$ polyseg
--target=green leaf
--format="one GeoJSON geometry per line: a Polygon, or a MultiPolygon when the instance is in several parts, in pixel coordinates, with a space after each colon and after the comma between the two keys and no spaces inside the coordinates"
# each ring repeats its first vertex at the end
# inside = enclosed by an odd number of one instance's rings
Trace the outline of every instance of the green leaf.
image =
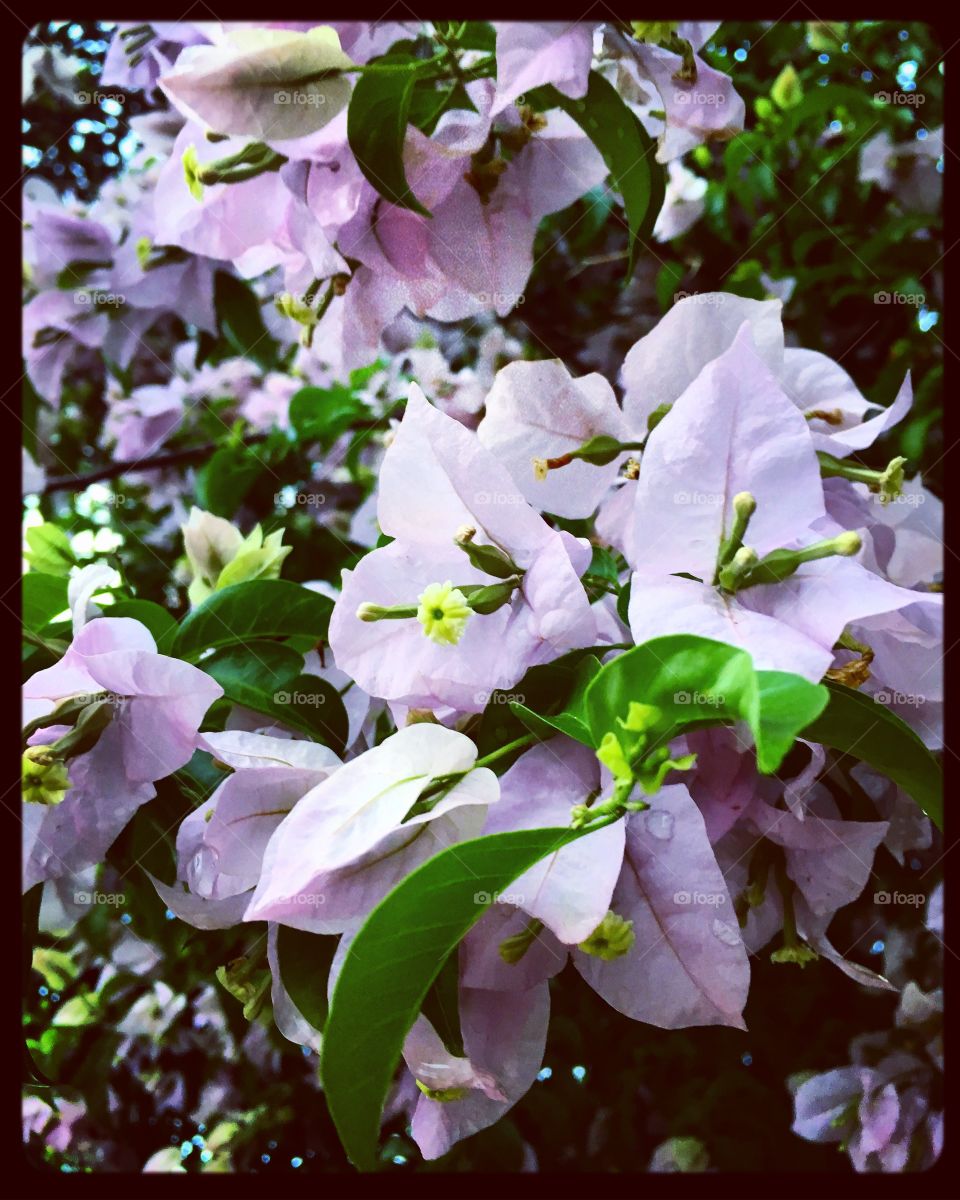
{"type": "Polygon", "coordinates": [[[67,577],[31,571],[24,576],[22,582],[22,618],[24,626],[32,632],[38,632],[54,618],[68,608],[67,593],[67,577]]]}
{"type": "Polygon", "coordinates": [[[586,577],[595,577],[619,586],[619,570],[616,556],[607,548],[594,545],[590,564],[585,574],[586,577]]]}
{"type": "Polygon", "coordinates": [[[457,1057],[465,1057],[459,1014],[459,966],[457,954],[449,954],[425,997],[421,1010],[422,1015],[431,1022],[448,1052],[457,1057]]]}
{"type": "Polygon", "coordinates": [[[89,992],[74,997],[64,1003],[57,1011],[52,1020],[53,1025],[59,1027],[77,1027],[91,1024],[100,1019],[100,1003],[98,994],[94,992],[89,992]]]}
{"type": "Polygon", "coordinates": [[[57,524],[46,522],[40,525],[27,528],[25,536],[29,548],[23,555],[35,571],[53,576],[68,577],[71,569],[78,561],[65,532],[57,524]]]}
{"type": "Polygon", "coordinates": [[[254,580],[232,585],[216,592],[183,619],[173,643],[172,654],[193,662],[204,650],[266,638],[285,638],[297,635],[311,635],[316,642],[326,636],[332,604],[329,598],[291,581],[283,580],[254,580]]]}
{"type": "Polygon", "coordinates": [[[376,374],[386,369],[387,363],[385,359],[379,358],[364,367],[355,368],[349,372],[349,387],[354,390],[362,390],[376,374]]]}
{"type": "Polygon", "coordinates": [[[674,262],[667,262],[662,265],[657,274],[655,282],[655,292],[660,311],[665,313],[671,308],[677,293],[688,269],[685,264],[674,262]]]}
{"type": "Polygon", "coordinates": [[[349,145],[363,174],[381,196],[391,203],[429,217],[430,213],[415,197],[406,179],[403,157],[403,150],[411,99],[420,68],[415,62],[405,68],[361,75],[351,95],[347,118],[347,129],[349,145]]]}
{"type": "Polygon", "coordinates": [[[766,774],[775,771],[797,736],[827,705],[827,689],[790,673],[755,670],[750,654],[736,647],[693,635],[674,635],[655,639],[624,653],[603,667],[588,687],[583,706],[594,744],[598,748],[606,732],[619,730],[618,719],[626,718],[631,700],[658,707],[662,714],[650,731],[657,744],[664,744],[687,727],[746,721],[754,735],[759,769],[766,774]]]}
{"type": "Polygon", "coordinates": [[[280,925],[277,938],[277,952],[281,981],[300,1013],[318,1032],[323,1030],[328,1015],[327,984],[330,968],[338,941],[335,937],[328,937],[280,925]]]}
{"type": "Polygon", "coordinates": [[[803,737],[833,748],[867,763],[896,783],[913,798],[927,816],[941,829],[943,820],[943,784],[940,764],[916,733],[898,716],[883,704],[860,692],[831,681],[826,684],[830,699],[824,711],[803,730],[803,737]]]}
{"type": "Polygon", "coordinates": [[[224,647],[202,661],[201,667],[222,686],[228,699],[258,711],[266,711],[265,705],[277,703],[271,698],[298,677],[302,670],[302,656],[278,642],[254,642],[239,646],[224,647]]]}
{"type": "Polygon", "coordinates": [[[629,230],[627,280],[632,276],[639,246],[651,233],[665,195],[664,171],[656,161],[656,143],[646,132],[638,119],[610,83],[595,71],[590,71],[587,95],[581,100],[570,99],[549,85],[536,90],[536,99],[550,107],[561,107],[582,127],[604,159],[616,189],[622,197],[629,230]]]}
{"type": "Polygon", "coordinates": [[[808,120],[815,120],[820,128],[824,122],[824,117],[840,106],[855,112],[870,125],[875,124],[889,115],[889,111],[892,107],[873,102],[868,92],[843,84],[830,84],[822,88],[817,87],[805,96],[799,104],[789,110],[780,136],[783,141],[793,136],[799,126],[808,120]]]}
{"type": "Polygon", "coordinates": [[[525,726],[542,739],[554,736],[556,732],[563,733],[588,746],[594,745],[584,706],[588,686],[603,668],[597,658],[590,656],[580,659],[575,670],[573,687],[561,713],[537,713],[521,702],[513,701],[510,705],[511,711],[522,721],[525,726]]]}
{"type": "Polygon", "coordinates": [[[304,387],[291,397],[289,413],[291,424],[301,438],[320,441],[326,449],[359,417],[366,413],[365,405],[348,389],[339,384],[327,389],[316,387],[304,387]]]}
{"type": "Polygon", "coordinates": [[[319,677],[302,673],[286,688],[287,698],[265,711],[268,715],[305,733],[313,739],[324,743],[340,756],[344,754],[348,733],[348,717],[340,694],[334,685],[319,677]]]}
{"type": "Polygon", "coordinates": [[[32,967],[41,974],[45,983],[51,990],[62,991],[77,978],[80,969],[68,953],[53,948],[37,947],[32,954],[32,967]]]}
{"type": "MultiPolygon", "coordinates": [[[[605,651],[603,646],[573,650],[551,662],[531,668],[513,688],[494,690],[473,734],[481,755],[491,752],[522,735],[528,726],[525,720],[511,706],[517,703],[537,716],[558,713],[563,710],[578,681],[578,669],[585,656],[594,658],[605,651]]],[[[545,726],[537,734],[545,738],[554,735],[553,729],[545,726]]]]}
{"type": "Polygon", "coordinates": [[[408,121],[428,136],[432,135],[440,118],[444,112],[454,108],[470,111],[476,111],[475,107],[462,83],[455,80],[444,85],[438,91],[432,79],[421,79],[416,82],[408,114],[408,121]]]}
{"type": "Polygon", "coordinates": [[[755,258],[739,262],[727,276],[724,280],[724,291],[751,299],[762,300],[766,298],[767,292],[766,286],[761,279],[763,268],[761,262],[755,258]]]}
{"type": "Polygon", "coordinates": [[[129,599],[118,601],[108,608],[104,608],[105,614],[114,617],[124,617],[136,619],[146,626],[157,642],[158,651],[163,654],[168,654],[176,635],[177,623],[174,617],[160,605],[146,599],[129,599]]]}
{"type": "Polygon", "coordinates": [[[56,280],[57,289],[71,290],[87,287],[89,275],[95,271],[108,270],[113,266],[112,260],[90,260],[78,259],[68,263],[58,274],[56,280]]]}
{"type": "Polygon", "coordinates": [[[496,38],[496,32],[494,26],[488,21],[468,21],[461,36],[457,40],[456,44],[465,49],[482,50],[492,54],[495,50],[496,38]]]}
{"type": "Polygon", "coordinates": [[[328,1106],[346,1153],[360,1170],[374,1169],[382,1107],[402,1052],[402,1044],[448,955],[486,911],[496,896],[539,860],[590,831],[552,828],[501,833],[462,842],[436,855],[400,882],[371,913],[349,947],[333,995],[322,1045],[321,1076],[328,1106]]]}
{"type": "Polygon", "coordinates": [[[275,363],[275,345],[264,324],[258,299],[252,289],[239,278],[224,271],[217,271],[214,282],[214,304],[221,335],[236,353],[253,361],[264,370],[269,370],[275,363]]]}
{"type": "Polygon", "coordinates": [[[338,755],[343,753],[348,731],[348,719],[341,697],[333,685],[319,677],[302,674],[302,657],[287,646],[269,642],[255,642],[219,650],[200,664],[224,689],[227,699],[294,728],[331,747],[338,755]]]}
{"type": "Polygon", "coordinates": [[[198,472],[196,477],[197,503],[206,510],[224,518],[232,518],[254,484],[267,467],[263,458],[253,450],[242,445],[219,447],[198,472]]]}
{"type": "Polygon", "coordinates": [[[618,616],[622,623],[629,628],[629,609],[632,587],[632,579],[628,579],[621,589],[617,599],[616,607],[618,616]]]}
{"type": "Polygon", "coordinates": [[[223,770],[214,764],[214,756],[207,752],[196,750],[188,763],[174,774],[173,778],[182,793],[190,798],[194,807],[198,807],[208,799],[224,779],[223,770]]]}

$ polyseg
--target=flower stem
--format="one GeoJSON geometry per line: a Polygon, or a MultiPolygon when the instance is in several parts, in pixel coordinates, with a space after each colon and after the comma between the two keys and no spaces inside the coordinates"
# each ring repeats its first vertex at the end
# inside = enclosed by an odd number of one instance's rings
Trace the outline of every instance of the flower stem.
{"type": "Polygon", "coordinates": [[[489,765],[518,748],[530,745],[537,740],[537,736],[532,733],[524,735],[478,759],[474,765],[474,769],[489,765]]]}

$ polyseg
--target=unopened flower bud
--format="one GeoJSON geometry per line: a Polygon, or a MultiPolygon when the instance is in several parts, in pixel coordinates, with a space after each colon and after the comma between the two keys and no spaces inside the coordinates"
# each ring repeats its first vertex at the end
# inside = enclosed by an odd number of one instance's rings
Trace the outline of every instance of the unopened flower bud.
{"type": "Polygon", "coordinates": [[[412,605],[383,606],[370,602],[364,602],[359,605],[356,611],[356,615],[359,620],[370,623],[382,620],[393,619],[405,619],[418,617],[418,606],[412,605]]]}
{"type": "Polygon", "coordinates": [[[758,564],[758,556],[755,550],[749,547],[740,547],[733,556],[732,560],[720,570],[718,580],[720,585],[725,591],[734,592],[744,583],[752,568],[758,564]]]}
{"type": "Polygon", "coordinates": [[[756,509],[756,501],[754,496],[750,492],[744,491],[735,495],[732,503],[734,512],[737,517],[741,519],[748,519],[752,516],[756,509]]]}
{"type": "Polygon", "coordinates": [[[259,1015],[271,984],[270,970],[257,966],[256,957],[241,956],[216,969],[215,976],[222,986],[243,1005],[243,1015],[248,1020],[253,1020],[259,1015]]]}
{"type": "Polygon", "coordinates": [[[861,536],[855,531],[850,530],[842,533],[833,539],[834,553],[841,556],[852,556],[860,551],[862,544],[861,536]]]}
{"type": "Polygon", "coordinates": [[[405,723],[407,726],[420,723],[438,723],[436,716],[430,709],[418,708],[411,708],[407,711],[405,723]]]}
{"type": "Polygon", "coordinates": [[[81,709],[72,728],[55,742],[50,748],[59,757],[65,760],[85,753],[92,749],[113,718],[115,710],[113,700],[106,697],[101,699],[92,700],[81,709]]]}
{"type": "Polygon", "coordinates": [[[552,458],[533,458],[535,477],[541,481],[545,479],[548,472],[562,468],[575,461],[582,461],[595,466],[604,466],[609,464],[625,451],[643,447],[641,442],[622,442],[613,436],[605,434],[598,434],[592,436],[574,449],[552,458]]]}
{"type": "Polygon", "coordinates": [[[608,465],[626,448],[637,448],[634,443],[625,444],[610,435],[600,434],[590,438],[572,453],[571,457],[594,465],[608,465]]]}
{"type": "Polygon", "coordinates": [[[511,601],[514,591],[520,586],[522,579],[520,573],[504,579],[501,583],[486,585],[466,585],[461,591],[472,611],[484,615],[488,615],[496,611],[511,601]]]}
{"type": "Polygon", "coordinates": [[[532,920],[522,931],[503,940],[499,946],[499,955],[505,963],[513,965],[522,960],[535,939],[543,929],[543,923],[538,920],[532,920]]]}
{"type": "MultiPolygon", "coordinates": [[[[860,536],[856,531],[846,531],[833,538],[824,540],[796,550],[788,549],[779,549],[770,553],[741,577],[737,586],[742,587],[776,583],[790,577],[803,564],[834,556],[851,556],[860,550],[862,543],[860,536]]],[[[721,586],[723,586],[723,572],[721,572],[721,586]]]]}
{"type": "Polygon", "coordinates": [[[751,493],[744,491],[735,495],[732,502],[733,522],[729,537],[722,542],[718,555],[715,583],[721,583],[721,577],[725,569],[730,567],[737,553],[741,550],[750,520],[756,509],[756,500],[751,493]]]}
{"type": "Polygon", "coordinates": [[[275,307],[280,314],[305,327],[309,327],[317,324],[317,313],[312,307],[301,299],[288,292],[282,292],[275,298],[275,307]]]}
{"type": "Polygon", "coordinates": [[[521,568],[500,548],[492,544],[480,544],[473,541],[477,530],[468,526],[463,528],[471,535],[463,538],[459,530],[454,539],[455,544],[464,552],[473,566],[487,574],[501,579],[505,579],[522,574],[521,568]]]}

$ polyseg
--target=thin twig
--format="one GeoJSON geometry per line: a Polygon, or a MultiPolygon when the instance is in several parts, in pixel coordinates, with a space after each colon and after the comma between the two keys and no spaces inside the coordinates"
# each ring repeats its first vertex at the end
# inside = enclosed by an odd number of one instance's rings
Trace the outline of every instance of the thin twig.
{"type": "MultiPolygon", "coordinates": [[[[57,491],[81,491],[93,483],[116,478],[135,471],[144,471],[183,464],[203,459],[213,454],[219,447],[220,443],[212,442],[203,445],[142,458],[131,461],[119,461],[93,471],[72,475],[50,477],[43,488],[43,495],[57,491]]],[[[242,445],[247,446],[262,442],[266,437],[266,433],[257,433],[244,438],[242,445]]]]}

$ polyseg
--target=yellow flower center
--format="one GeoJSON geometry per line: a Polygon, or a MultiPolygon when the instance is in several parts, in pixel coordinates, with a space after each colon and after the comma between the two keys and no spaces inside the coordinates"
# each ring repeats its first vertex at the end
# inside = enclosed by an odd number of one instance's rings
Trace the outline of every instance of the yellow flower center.
{"type": "Polygon", "coordinates": [[[419,604],[417,615],[427,637],[439,644],[453,645],[459,642],[472,611],[467,602],[465,595],[449,581],[429,585],[418,598],[419,604]]]}

